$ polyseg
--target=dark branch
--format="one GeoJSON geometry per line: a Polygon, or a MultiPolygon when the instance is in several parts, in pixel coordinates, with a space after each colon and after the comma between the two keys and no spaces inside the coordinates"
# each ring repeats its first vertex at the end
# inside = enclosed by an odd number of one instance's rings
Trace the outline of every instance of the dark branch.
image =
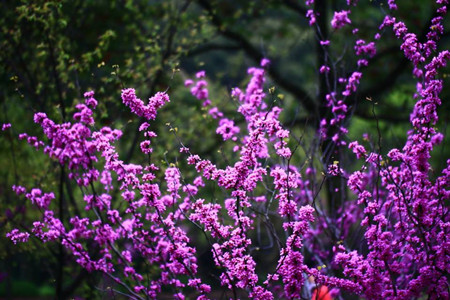
{"type": "Polygon", "coordinates": [[[211,51],[221,51],[219,50],[228,51],[234,51],[241,50],[240,46],[238,45],[233,45],[214,43],[210,43],[208,44],[202,45],[189,51],[187,55],[189,56],[193,56],[205,53],[211,51]]]}

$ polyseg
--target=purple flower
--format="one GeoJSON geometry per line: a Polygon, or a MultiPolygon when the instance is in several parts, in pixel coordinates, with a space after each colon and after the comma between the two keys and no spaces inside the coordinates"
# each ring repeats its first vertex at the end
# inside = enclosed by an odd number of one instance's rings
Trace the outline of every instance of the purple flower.
{"type": "Polygon", "coordinates": [[[6,131],[7,129],[11,128],[11,124],[9,123],[4,123],[6,124],[2,124],[2,131],[6,131]]]}
{"type": "Polygon", "coordinates": [[[236,136],[240,131],[239,127],[235,126],[233,121],[226,118],[222,118],[219,123],[219,127],[217,128],[216,133],[222,135],[223,139],[225,140],[232,139],[236,139],[236,136]]]}
{"type": "Polygon", "coordinates": [[[334,12],[334,15],[332,20],[331,21],[331,26],[336,30],[341,28],[348,24],[351,24],[351,20],[349,19],[348,14],[350,14],[350,11],[342,10],[343,11],[338,11],[334,12]]]}

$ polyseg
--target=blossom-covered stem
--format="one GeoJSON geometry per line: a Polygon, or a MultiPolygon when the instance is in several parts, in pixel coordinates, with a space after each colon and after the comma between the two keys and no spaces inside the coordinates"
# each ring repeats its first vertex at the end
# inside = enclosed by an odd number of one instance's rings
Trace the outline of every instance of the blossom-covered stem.
{"type": "MultiPolygon", "coordinates": [[[[164,229],[166,233],[166,235],[174,247],[176,247],[176,244],[167,227],[167,225],[164,221],[162,217],[161,213],[157,207],[155,207],[159,220],[163,226],[164,229]]],[[[181,261],[181,263],[185,269],[186,270],[187,270],[191,279],[196,279],[195,275],[194,274],[190,268],[183,262],[185,261],[181,261]]],[[[200,286],[198,286],[198,290],[201,291],[200,286]]],[[[201,293],[204,294],[204,292],[201,293]]]]}

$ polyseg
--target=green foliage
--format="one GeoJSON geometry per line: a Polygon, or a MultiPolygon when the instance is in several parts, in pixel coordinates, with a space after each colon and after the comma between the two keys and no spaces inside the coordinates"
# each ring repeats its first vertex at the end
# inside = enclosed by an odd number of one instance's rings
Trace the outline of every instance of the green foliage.
{"type": "MultiPolygon", "coordinates": [[[[23,297],[31,297],[35,296],[44,297],[49,297],[53,296],[54,292],[53,288],[49,285],[39,286],[29,281],[24,281],[16,280],[11,283],[11,285],[9,288],[10,293],[16,296],[23,297]]],[[[0,283],[0,295],[4,296],[7,294],[6,281],[0,283]]]]}

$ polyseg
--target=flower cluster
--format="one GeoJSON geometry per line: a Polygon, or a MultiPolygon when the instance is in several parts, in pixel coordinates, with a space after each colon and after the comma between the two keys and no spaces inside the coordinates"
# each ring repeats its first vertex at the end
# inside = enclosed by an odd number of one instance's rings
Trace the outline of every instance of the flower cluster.
{"type": "Polygon", "coordinates": [[[351,24],[351,20],[349,19],[348,14],[351,12],[343,10],[338,12],[339,11],[334,12],[334,15],[332,20],[331,21],[331,26],[335,29],[339,29],[343,27],[348,24],[351,24]]]}

